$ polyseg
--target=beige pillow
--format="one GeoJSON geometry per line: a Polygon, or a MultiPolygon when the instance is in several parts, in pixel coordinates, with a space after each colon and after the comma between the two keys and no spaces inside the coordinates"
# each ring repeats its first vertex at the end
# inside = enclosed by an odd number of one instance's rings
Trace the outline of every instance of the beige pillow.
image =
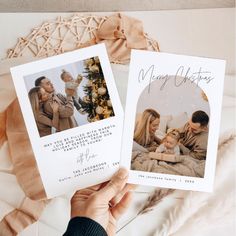
{"type": "Polygon", "coordinates": [[[176,116],[175,116],[170,120],[167,122],[167,129],[174,128],[180,128],[184,126],[188,120],[187,112],[184,112],[176,116]]]}
{"type": "Polygon", "coordinates": [[[158,130],[158,133],[166,133],[167,129],[167,125],[170,120],[171,122],[172,116],[173,115],[169,115],[165,116],[160,116],[160,122],[158,130]]]}

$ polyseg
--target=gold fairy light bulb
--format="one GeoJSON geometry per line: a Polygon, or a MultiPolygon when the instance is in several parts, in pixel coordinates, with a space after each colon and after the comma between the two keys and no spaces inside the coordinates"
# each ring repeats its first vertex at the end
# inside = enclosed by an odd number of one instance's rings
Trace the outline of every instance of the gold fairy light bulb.
{"type": "Polygon", "coordinates": [[[89,66],[89,70],[94,73],[98,73],[99,71],[99,67],[96,65],[91,65],[93,66],[89,66]]]}
{"type": "Polygon", "coordinates": [[[99,57],[97,56],[93,58],[95,59],[94,60],[96,64],[99,64],[100,62],[99,57]]]}
{"type": "Polygon", "coordinates": [[[107,92],[106,88],[102,87],[100,88],[98,88],[98,93],[99,95],[103,95],[106,94],[106,90],[107,92]]]}
{"type": "Polygon", "coordinates": [[[112,105],[111,100],[108,100],[107,103],[108,106],[111,107],[112,107],[112,105]]]}
{"type": "Polygon", "coordinates": [[[86,67],[89,67],[93,65],[94,64],[94,60],[91,58],[87,59],[86,59],[84,64],[85,64],[86,67]]]}
{"type": "Polygon", "coordinates": [[[95,100],[98,96],[99,95],[95,92],[92,92],[92,96],[95,100]]]}
{"type": "Polygon", "coordinates": [[[103,113],[103,108],[100,106],[98,106],[95,111],[96,111],[96,113],[100,115],[101,114],[103,113]]]}

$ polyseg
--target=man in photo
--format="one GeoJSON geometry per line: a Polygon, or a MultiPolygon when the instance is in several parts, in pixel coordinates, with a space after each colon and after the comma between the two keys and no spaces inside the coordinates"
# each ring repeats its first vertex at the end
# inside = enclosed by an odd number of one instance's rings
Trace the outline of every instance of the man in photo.
{"type": "Polygon", "coordinates": [[[181,137],[179,146],[182,154],[184,155],[188,155],[196,159],[201,160],[205,160],[206,158],[207,148],[208,134],[208,130],[209,116],[203,111],[200,110],[193,113],[191,119],[180,129],[179,129],[181,137]]]}
{"type": "Polygon", "coordinates": [[[71,89],[66,89],[65,91],[67,96],[66,97],[63,95],[59,93],[55,93],[55,90],[53,85],[49,79],[44,76],[40,77],[35,80],[35,86],[39,86],[43,88],[47,92],[51,94],[50,99],[44,103],[44,111],[47,115],[52,116],[53,112],[51,104],[55,101],[59,104],[59,110],[58,108],[59,115],[59,119],[58,130],[56,131],[61,131],[72,128],[77,126],[76,120],[75,119],[73,115],[74,113],[74,108],[72,96],[74,91],[69,90],[71,89]]]}

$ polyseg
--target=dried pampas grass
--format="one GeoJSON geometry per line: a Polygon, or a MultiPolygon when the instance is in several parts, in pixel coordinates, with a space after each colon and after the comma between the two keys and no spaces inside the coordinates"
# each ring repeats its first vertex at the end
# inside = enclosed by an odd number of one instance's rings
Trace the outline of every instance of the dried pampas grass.
{"type": "Polygon", "coordinates": [[[156,189],[148,198],[148,199],[138,213],[138,215],[141,215],[149,212],[153,210],[154,210],[155,206],[157,206],[157,205],[162,199],[170,194],[175,190],[173,189],[156,189]]]}
{"type": "MultiPolygon", "coordinates": [[[[226,183],[233,180],[232,176],[235,170],[235,158],[234,160],[235,152],[235,132],[231,131],[222,136],[219,143],[217,164],[215,186],[215,191],[213,194],[208,193],[194,192],[192,191],[188,192],[186,191],[183,202],[175,207],[171,210],[168,217],[162,225],[161,229],[158,229],[154,235],[159,236],[178,235],[178,231],[184,226],[186,226],[186,223],[191,217],[200,216],[202,217],[202,221],[207,219],[205,215],[200,212],[207,208],[215,196],[219,196],[218,201],[216,198],[215,201],[222,205],[220,198],[221,194],[226,183]]],[[[232,209],[232,203],[233,202],[229,201],[229,205],[225,208],[227,209],[231,207],[232,209]]],[[[190,222],[188,222],[188,226],[193,224],[190,222]]],[[[188,233],[188,235],[192,233],[188,233]]]]}
{"type": "Polygon", "coordinates": [[[167,196],[171,194],[174,190],[175,189],[167,189],[157,188],[148,198],[147,200],[142,207],[135,216],[131,219],[116,232],[117,233],[121,231],[123,229],[129,224],[133,221],[139,216],[147,213],[155,209],[155,208],[160,201],[167,196]]]}

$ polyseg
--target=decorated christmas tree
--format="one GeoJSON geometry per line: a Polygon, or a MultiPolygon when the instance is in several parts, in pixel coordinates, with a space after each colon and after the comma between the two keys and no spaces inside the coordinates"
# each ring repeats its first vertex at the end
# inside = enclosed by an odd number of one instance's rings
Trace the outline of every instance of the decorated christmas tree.
{"type": "Polygon", "coordinates": [[[98,57],[94,57],[88,59],[84,61],[85,75],[86,80],[87,78],[87,83],[84,87],[84,91],[85,95],[82,99],[80,97],[79,102],[81,106],[80,112],[88,114],[88,122],[92,122],[100,120],[114,116],[114,113],[112,105],[106,84],[106,82],[102,70],[99,59],[98,57]]]}

